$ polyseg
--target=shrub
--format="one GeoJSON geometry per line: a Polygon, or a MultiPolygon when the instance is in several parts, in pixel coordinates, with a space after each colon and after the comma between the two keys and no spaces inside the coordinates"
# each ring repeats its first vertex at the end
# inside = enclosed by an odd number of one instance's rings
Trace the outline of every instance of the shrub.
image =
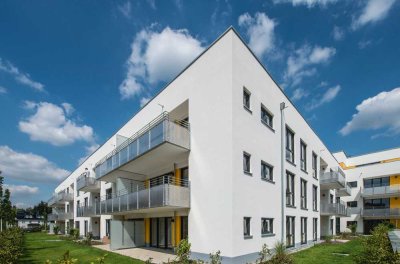
{"type": "Polygon", "coordinates": [[[345,240],[350,238],[351,233],[349,232],[342,232],[340,237],[342,238],[340,239],[345,239],[345,240]]]}
{"type": "Polygon", "coordinates": [[[79,238],[79,229],[75,228],[71,228],[69,232],[70,238],[71,236],[74,240],[78,240],[79,238]]]}
{"type": "Polygon", "coordinates": [[[0,233],[0,263],[4,263],[11,264],[18,263],[18,258],[22,255],[23,241],[23,233],[21,229],[19,228],[10,228],[0,233]]]}
{"type": "Polygon", "coordinates": [[[84,245],[85,244],[90,246],[92,243],[93,236],[92,232],[88,232],[84,241],[84,245]]]}
{"type": "Polygon", "coordinates": [[[359,264],[365,264],[380,263],[391,264],[400,263],[400,259],[398,254],[393,252],[390,241],[387,234],[389,230],[388,226],[384,224],[380,224],[374,228],[371,236],[365,237],[362,238],[362,248],[361,252],[354,257],[355,262],[359,264]]]}
{"type": "Polygon", "coordinates": [[[353,224],[349,226],[350,229],[352,234],[355,235],[356,233],[357,228],[357,224],[353,224]]]}
{"type": "Polygon", "coordinates": [[[256,261],[256,263],[265,263],[270,256],[271,256],[271,252],[268,248],[266,244],[263,244],[262,249],[259,253],[259,257],[256,261]]]}
{"type": "Polygon", "coordinates": [[[333,235],[328,235],[326,237],[325,235],[324,241],[325,239],[325,243],[332,243],[333,235]]]}
{"type": "Polygon", "coordinates": [[[56,224],[53,228],[53,231],[55,235],[58,235],[59,231],[59,228],[56,224]]]}
{"type": "Polygon", "coordinates": [[[220,255],[221,252],[218,250],[217,252],[213,254],[214,253],[211,253],[209,254],[211,262],[209,263],[212,264],[221,264],[222,260],[222,257],[220,255]]]}
{"type": "Polygon", "coordinates": [[[189,263],[190,251],[191,245],[188,241],[187,239],[184,239],[180,241],[176,249],[175,248],[175,252],[177,255],[178,263],[189,263]]]}
{"type": "Polygon", "coordinates": [[[274,247],[274,254],[271,259],[266,262],[266,263],[273,264],[294,264],[294,260],[292,258],[287,252],[284,243],[278,242],[277,242],[274,247]]]}

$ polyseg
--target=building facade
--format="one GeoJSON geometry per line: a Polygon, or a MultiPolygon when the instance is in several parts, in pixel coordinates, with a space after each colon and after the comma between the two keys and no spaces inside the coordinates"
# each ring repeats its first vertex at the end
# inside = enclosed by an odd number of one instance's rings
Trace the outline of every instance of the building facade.
{"type": "Polygon", "coordinates": [[[77,168],[55,189],[55,193],[48,203],[54,208],[50,220],[65,232],[72,227],[79,228],[81,236],[91,232],[93,236],[110,243],[112,249],[136,247],[174,248],[181,239],[187,238],[191,244],[192,258],[208,259],[208,254],[220,250],[224,263],[244,263],[255,260],[263,244],[272,248],[278,240],[293,248],[306,247],[318,242],[321,237],[336,234],[339,217],[348,217],[348,212],[342,197],[347,195],[346,175],[336,159],[312,129],[239,36],[231,27],[77,168]]]}
{"type": "Polygon", "coordinates": [[[362,233],[369,234],[376,225],[383,222],[391,223],[395,228],[400,228],[400,147],[394,149],[386,150],[359,156],[349,157],[342,151],[334,154],[336,158],[345,172],[348,183],[347,187],[350,191],[351,195],[343,198],[347,205],[350,216],[341,219],[338,223],[338,230],[344,231],[345,228],[353,224],[357,225],[357,232],[362,233]]]}

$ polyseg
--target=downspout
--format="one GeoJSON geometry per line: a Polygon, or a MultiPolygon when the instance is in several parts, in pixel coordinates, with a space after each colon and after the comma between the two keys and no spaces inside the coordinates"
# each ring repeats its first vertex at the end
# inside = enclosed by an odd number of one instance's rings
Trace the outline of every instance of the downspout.
{"type": "Polygon", "coordinates": [[[286,107],[284,102],[283,101],[280,105],[281,121],[281,243],[285,243],[285,129],[284,114],[284,110],[286,107]]]}

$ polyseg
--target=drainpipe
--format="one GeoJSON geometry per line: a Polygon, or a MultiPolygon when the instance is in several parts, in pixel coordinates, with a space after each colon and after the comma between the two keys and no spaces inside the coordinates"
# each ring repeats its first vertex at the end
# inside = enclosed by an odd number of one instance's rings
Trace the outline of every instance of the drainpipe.
{"type": "Polygon", "coordinates": [[[284,110],[286,107],[284,102],[283,101],[280,105],[281,121],[281,242],[284,243],[285,239],[285,129],[284,114],[284,110]]]}

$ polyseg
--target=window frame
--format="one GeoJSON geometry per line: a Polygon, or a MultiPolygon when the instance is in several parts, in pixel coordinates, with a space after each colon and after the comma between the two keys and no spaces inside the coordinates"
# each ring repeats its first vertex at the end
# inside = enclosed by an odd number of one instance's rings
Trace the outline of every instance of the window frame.
{"type": "Polygon", "coordinates": [[[268,236],[272,236],[274,235],[273,222],[274,219],[273,218],[263,217],[261,219],[261,236],[264,237],[268,236]],[[266,232],[262,232],[265,231],[264,226],[264,222],[268,222],[268,224],[269,230],[266,232]]]}
{"type": "Polygon", "coordinates": [[[249,239],[253,237],[252,235],[251,228],[251,217],[243,217],[243,235],[245,239],[249,239]],[[247,221],[248,219],[248,223],[247,221]],[[247,232],[249,233],[246,233],[247,232]]]}
{"type": "Polygon", "coordinates": [[[351,182],[346,182],[349,184],[350,188],[357,188],[358,184],[358,181],[349,181],[351,182]]]}
{"type": "Polygon", "coordinates": [[[318,239],[318,218],[313,218],[313,241],[317,241],[318,239]]]}
{"type": "Polygon", "coordinates": [[[274,177],[273,172],[274,166],[273,166],[270,164],[262,160],[261,161],[261,178],[262,180],[274,183],[274,177]],[[269,170],[269,178],[264,177],[264,167],[268,168],[269,170]]]}
{"type": "Polygon", "coordinates": [[[307,217],[300,217],[301,226],[300,227],[301,244],[307,244],[307,217]]]}
{"type": "Polygon", "coordinates": [[[289,163],[294,164],[295,158],[295,146],[294,142],[295,138],[295,134],[294,131],[287,126],[286,125],[285,135],[286,139],[285,146],[285,150],[286,156],[285,154],[286,159],[289,163]],[[290,154],[290,157],[288,157],[289,155],[287,154],[290,154]],[[289,142],[289,138],[290,140],[290,145],[289,142]]]}
{"type": "Polygon", "coordinates": [[[300,140],[300,168],[302,171],[307,173],[307,144],[302,140],[300,140]]]}
{"type": "Polygon", "coordinates": [[[307,203],[307,181],[305,179],[301,178],[300,179],[300,205],[301,209],[306,210],[308,210],[307,203]]]}
{"type": "Polygon", "coordinates": [[[243,151],[243,172],[248,175],[252,175],[251,168],[251,154],[245,151],[243,151]],[[244,160],[246,156],[248,158],[248,162],[244,160]],[[247,167],[249,168],[246,168],[247,167]],[[249,170],[246,170],[247,169],[249,170]]]}
{"type": "Polygon", "coordinates": [[[243,87],[243,107],[248,111],[251,113],[252,113],[251,106],[251,92],[245,87],[243,87]],[[247,97],[249,98],[246,98],[247,97]]]}
{"type": "Polygon", "coordinates": [[[312,187],[312,191],[313,207],[313,211],[318,211],[318,186],[314,185],[312,187]]]}
{"type": "Polygon", "coordinates": [[[286,218],[285,228],[286,238],[286,244],[285,242],[286,248],[294,247],[295,245],[295,236],[296,232],[295,223],[295,216],[291,216],[287,215],[286,218]],[[289,240],[293,243],[288,243],[288,241],[289,240]],[[289,226],[289,230],[292,232],[288,232],[288,228],[289,226]]]}
{"type": "Polygon", "coordinates": [[[313,178],[318,179],[318,156],[313,150],[312,155],[312,168],[313,178]]]}
{"type": "Polygon", "coordinates": [[[271,111],[269,111],[267,107],[265,105],[261,104],[260,118],[261,122],[269,128],[273,130],[274,130],[273,125],[274,116],[271,111]],[[263,116],[267,116],[269,121],[265,121],[263,118],[263,116]],[[263,113],[264,111],[266,115],[263,115],[263,113]]]}
{"type": "Polygon", "coordinates": [[[286,171],[286,207],[295,207],[295,174],[289,171],[286,171]],[[289,179],[291,179],[290,182],[289,184],[289,179]]]}

